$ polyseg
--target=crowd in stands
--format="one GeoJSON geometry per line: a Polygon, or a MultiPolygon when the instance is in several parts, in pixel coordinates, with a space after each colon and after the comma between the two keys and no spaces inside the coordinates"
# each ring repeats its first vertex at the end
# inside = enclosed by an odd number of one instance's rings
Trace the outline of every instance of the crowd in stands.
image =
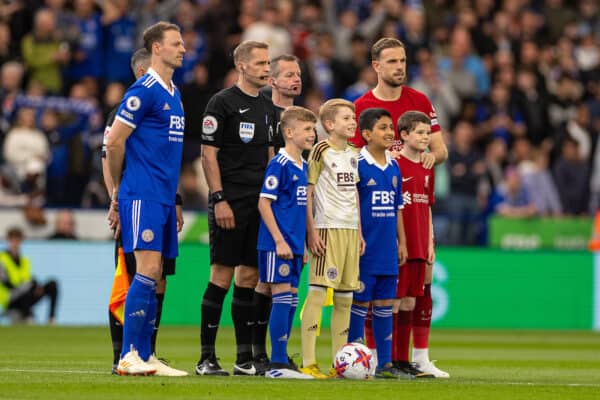
{"type": "Polygon", "coordinates": [[[212,94],[236,81],[231,50],[244,39],[268,41],[272,56],[291,52],[302,59],[304,88],[298,103],[315,111],[328,98],[341,97],[353,101],[376,84],[376,77],[370,65],[370,45],[381,36],[397,37],[406,45],[409,85],[425,93],[435,105],[449,150],[449,160],[437,168],[437,213],[446,217],[449,244],[476,244],[484,218],[495,213],[509,217],[588,215],[596,210],[600,201],[600,146],[596,146],[600,125],[600,12],[597,0],[318,0],[241,0],[237,1],[191,0],[20,0],[0,4],[0,116],[1,170],[0,206],[105,207],[109,200],[102,185],[99,153],[105,117],[116,106],[133,78],[128,59],[139,46],[143,28],[159,20],[169,20],[181,27],[187,50],[183,66],[173,77],[182,92],[186,116],[185,150],[181,184],[186,208],[204,208],[206,195],[198,160],[200,149],[199,135],[204,107],[212,94]]]}

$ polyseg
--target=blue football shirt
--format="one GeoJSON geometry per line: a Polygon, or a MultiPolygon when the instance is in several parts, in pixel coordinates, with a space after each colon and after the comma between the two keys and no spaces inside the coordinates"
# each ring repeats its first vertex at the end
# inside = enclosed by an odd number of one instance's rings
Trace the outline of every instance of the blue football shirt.
{"type": "Polygon", "coordinates": [[[397,162],[386,154],[386,166],[378,165],[364,146],[359,153],[358,170],[360,180],[357,186],[360,199],[362,232],[366,245],[365,253],[360,259],[360,276],[367,274],[374,275],[398,275],[397,216],[403,206],[401,173],[397,162]]]}
{"type": "MultiPolygon", "coordinates": [[[[286,153],[285,149],[281,149],[278,153],[269,163],[266,169],[262,188],[259,197],[265,197],[273,200],[271,205],[274,216],[280,230],[285,240],[295,255],[303,255],[306,230],[306,206],[307,202],[308,168],[307,164],[303,159],[301,167],[286,153]]],[[[276,249],[274,241],[263,220],[261,218],[257,250],[272,251],[276,249]]]]}
{"type": "Polygon", "coordinates": [[[148,73],[143,76],[128,89],[118,110],[115,118],[134,129],[126,142],[124,168],[118,196],[123,199],[133,199],[150,200],[173,206],[179,178],[183,144],[184,126],[184,113],[179,92],[173,84],[171,91],[154,70],[149,69],[148,73]]]}

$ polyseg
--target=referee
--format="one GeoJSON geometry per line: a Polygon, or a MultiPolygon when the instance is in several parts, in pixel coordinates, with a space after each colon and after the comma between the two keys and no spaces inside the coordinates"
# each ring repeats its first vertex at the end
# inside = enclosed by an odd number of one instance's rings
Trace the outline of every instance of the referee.
{"type": "Polygon", "coordinates": [[[201,357],[196,368],[197,375],[229,375],[217,362],[215,344],[224,298],[235,276],[231,310],[235,329],[237,352],[234,375],[256,375],[257,371],[254,365],[252,347],[252,330],[255,323],[254,291],[258,281],[257,242],[260,217],[257,206],[265,168],[273,152],[271,140],[277,125],[276,113],[272,101],[258,92],[265,85],[270,74],[268,44],[254,41],[245,41],[234,50],[233,57],[239,75],[236,85],[221,91],[212,97],[207,106],[203,120],[201,156],[202,164],[210,190],[209,201],[210,257],[211,266],[210,281],[203,296],[201,323],[201,357]]]}

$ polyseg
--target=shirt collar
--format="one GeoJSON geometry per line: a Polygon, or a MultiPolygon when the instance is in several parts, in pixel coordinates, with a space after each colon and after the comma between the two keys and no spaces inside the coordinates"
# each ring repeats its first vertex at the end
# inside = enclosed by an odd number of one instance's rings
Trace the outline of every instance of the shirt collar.
{"type": "MultiPolygon", "coordinates": [[[[383,167],[378,164],[376,162],[372,155],[368,151],[366,146],[363,146],[360,151],[360,153],[368,164],[372,165],[376,165],[380,167],[381,167],[383,167]]],[[[382,168],[384,168],[391,163],[391,157],[388,151],[386,149],[385,153],[386,159],[386,165],[382,168]]]]}
{"type": "Polygon", "coordinates": [[[301,169],[306,162],[303,158],[301,164],[297,164],[295,160],[286,152],[284,148],[280,148],[278,153],[284,156],[288,159],[295,165],[301,169]]]}
{"type": "Polygon", "coordinates": [[[156,79],[159,84],[171,95],[173,95],[174,94],[175,86],[172,80],[171,79],[170,86],[171,84],[171,89],[169,89],[168,85],[164,82],[157,72],[152,68],[150,67],[147,72],[149,74],[156,79]]]}

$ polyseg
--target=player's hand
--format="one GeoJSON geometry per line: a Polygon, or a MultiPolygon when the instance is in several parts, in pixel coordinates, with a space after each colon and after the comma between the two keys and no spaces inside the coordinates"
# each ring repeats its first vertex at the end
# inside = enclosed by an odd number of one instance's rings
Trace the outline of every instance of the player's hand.
{"type": "Polygon", "coordinates": [[[227,201],[221,201],[216,203],[214,207],[215,218],[217,225],[221,228],[226,230],[230,230],[235,228],[235,220],[233,212],[227,201]]]}
{"type": "Polygon", "coordinates": [[[428,249],[428,257],[427,262],[430,266],[431,265],[435,262],[435,250],[434,245],[432,240],[429,244],[428,249]]]}
{"type": "Polygon", "coordinates": [[[184,220],[182,212],[182,206],[180,205],[176,205],[176,214],[177,228],[177,232],[180,233],[184,224],[184,220]]]}
{"type": "Polygon", "coordinates": [[[316,256],[320,257],[325,254],[325,245],[323,241],[319,236],[316,230],[314,230],[308,234],[308,243],[311,253],[316,256]]]}
{"type": "Polygon", "coordinates": [[[359,244],[359,254],[360,256],[364,255],[366,248],[366,243],[362,235],[360,235],[359,244]]]}
{"type": "Polygon", "coordinates": [[[406,243],[398,246],[398,265],[400,266],[406,263],[408,255],[406,243]]]}
{"type": "Polygon", "coordinates": [[[423,167],[427,169],[432,169],[435,164],[435,155],[431,152],[422,152],[420,156],[423,167]]]}
{"type": "Polygon", "coordinates": [[[308,250],[305,244],[304,249],[303,257],[302,261],[304,265],[305,264],[308,262],[308,250]]]}
{"type": "Polygon", "coordinates": [[[293,253],[291,249],[287,243],[282,238],[282,240],[275,242],[276,246],[276,256],[282,259],[289,260],[293,259],[293,253]]]}
{"type": "Polygon", "coordinates": [[[107,219],[110,227],[114,232],[114,239],[118,238],[120,231],[120,221],[118,207],[118,203],[115,201],[111,201],[108,213],[107,219]]]}

